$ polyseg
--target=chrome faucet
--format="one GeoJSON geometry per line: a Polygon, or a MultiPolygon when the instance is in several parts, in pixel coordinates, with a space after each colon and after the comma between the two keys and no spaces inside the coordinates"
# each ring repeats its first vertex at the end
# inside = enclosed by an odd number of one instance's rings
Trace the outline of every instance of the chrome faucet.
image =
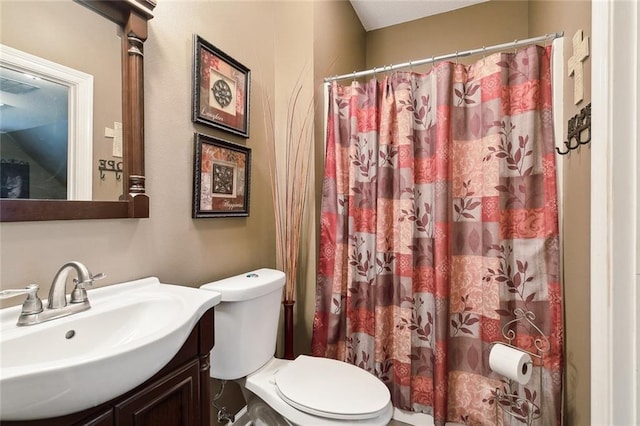
{"type": "Polygon", "coordinates": [[[11,297],[21,294],[27,294],[27,298],[22,306],[22,311],[18,319],[17,325],[20,326],[37,324],[83,311],[90,308],[86,287],[91,286],[95,280],[104,278],[105,274],[101,273],[94,275],[81,262],[71,261],[62,266],[55,275],[49,294],[47,308],[43,308],[42,302],[37,295],[38,285],[32,284],[23,289],[12,289],[0,291],[0,299],[11,297]],[[67,303],[66,285],[69,275],[75,269],[77,276],[73,281],[75,286],[67,303]]]}

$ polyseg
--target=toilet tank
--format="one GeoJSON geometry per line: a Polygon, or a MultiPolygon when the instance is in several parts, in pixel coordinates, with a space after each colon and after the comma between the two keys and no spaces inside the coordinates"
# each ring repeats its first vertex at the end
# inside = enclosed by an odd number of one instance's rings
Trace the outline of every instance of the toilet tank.
{"type": "Polygon", "coordinates": [[[215,307],[214,321],[215,329],[215,343],[211,353],[211,361],[210,376],[219,379],[232,380],[244,377],[261,367],[274,357],[282,294],[282,289],[285,283],[285,274],[277,270],[265,268],[202,285],[201,289],[217,291],[222,295],[220,304],[215,307]]]}

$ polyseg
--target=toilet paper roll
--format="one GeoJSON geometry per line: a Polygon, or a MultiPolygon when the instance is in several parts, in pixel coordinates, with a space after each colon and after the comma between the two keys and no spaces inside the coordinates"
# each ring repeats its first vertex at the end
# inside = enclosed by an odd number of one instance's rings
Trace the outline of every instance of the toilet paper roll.
{"type": "Polygon", "coordinates": [[[492,371],[524,385],[530,380],[533,368],[532,360],[529,354],[515,348],[503,344],[497,343],[491,349],[489,357],[489,365],[492,371]]]}

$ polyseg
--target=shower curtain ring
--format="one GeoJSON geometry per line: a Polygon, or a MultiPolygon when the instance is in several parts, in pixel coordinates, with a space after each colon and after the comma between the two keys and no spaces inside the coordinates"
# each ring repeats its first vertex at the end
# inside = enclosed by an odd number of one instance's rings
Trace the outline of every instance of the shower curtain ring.
{"type": "Polygon", "coordinates": [[[459,58],[458,57],[458,51],[455,51],[455,54],[456,64],[460,63],[458,61],[459,58]]]}
{"type": "Polygon", "coordinates": [[[409,64],[410,72],[413,73],[413,69],[412,60],[409,60],[409,64]]]}
{"type": "Polygon", "coordinates": [[[353,80],[355,83],[356,77],[356,72],[354,69],[353,74],[353,80]]]}

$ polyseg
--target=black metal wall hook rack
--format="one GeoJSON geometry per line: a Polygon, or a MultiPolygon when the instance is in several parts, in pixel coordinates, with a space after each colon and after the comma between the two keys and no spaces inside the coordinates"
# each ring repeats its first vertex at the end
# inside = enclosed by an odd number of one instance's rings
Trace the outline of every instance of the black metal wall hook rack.
{"type": "Polygon", "coordinates": [[[556,151],[561,155],[565,155],[578,148],[582,145],[588,144],[591,139],[591,103],[589,103],[577,114],[568,121],[567,140],[563,142],[566,148],[565,152],[556,146],[556,151]],[[583,141],[583,135],[586,131],[586,137],[583,141]]]}
{"type": "Polygon", "coordinates": [[[123,161],[108,160],[100,159],[99,162],[100,179],[105,180],[105,172],[114,172],[116,175],[116,180],[119,181],[121,180],[123,171],[123,161]]]}

